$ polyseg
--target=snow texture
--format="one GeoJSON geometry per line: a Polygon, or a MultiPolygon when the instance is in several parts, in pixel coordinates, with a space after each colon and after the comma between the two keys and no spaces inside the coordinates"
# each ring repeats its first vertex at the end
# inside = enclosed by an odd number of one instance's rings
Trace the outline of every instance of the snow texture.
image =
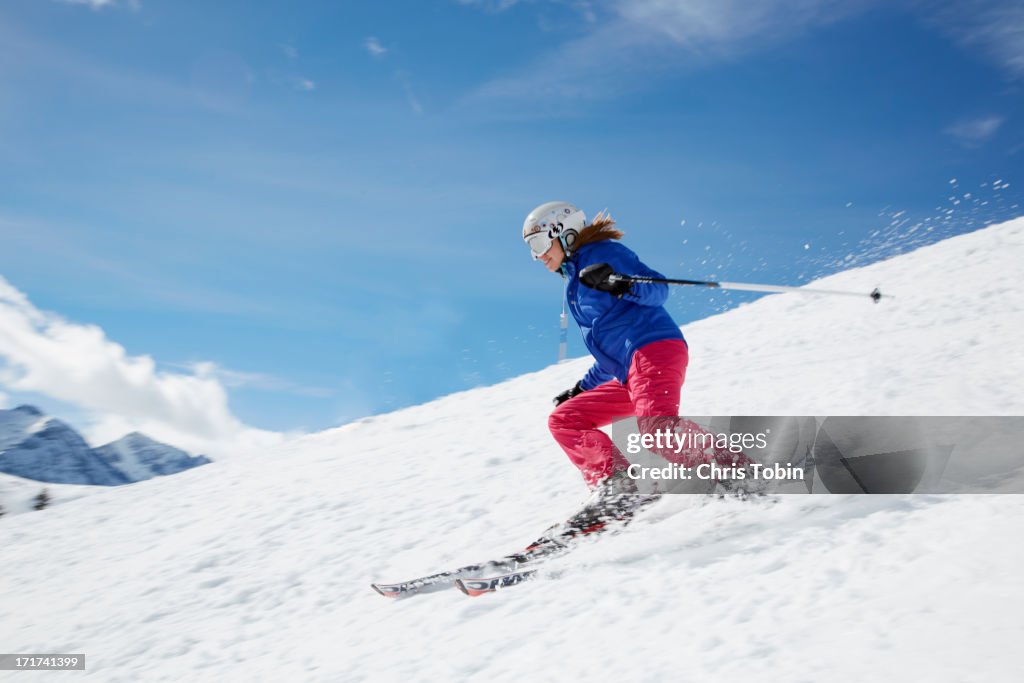
{"type": "MultiPolygon", "coordinates": [[[[579,359],[504,382],[298,439],[270,452],[255,452],[131,486],[100,490],[37,513],[0,519],[4,588],[0,609],[0,641],[7,652],[85,652],[89,678],[107,681],[613,680],[730,681],[1018,681],[1024,621],[1024,495],[784,496],[771,503],[673,496],[656,504],[624,534],[599,540],[550,565],[536,581],[472,600],[455,590],[394,603],[369,590],[369,582],[401,580],[514,551],[575,508],[584,495],[582,481],[545,430],[551,397],[580,378],[591,361],[579,359]]],[[[692,361],[683,396],[684,414],[1021,415],[1024,402],[1023,218],[814,282],[813,287],[870,291],[876,285],[896,298],[882,302],[784,293],[685,327],[692,361]]],[[[53,674],[25,674],[17,680],[49,680],[53,674]]]]}

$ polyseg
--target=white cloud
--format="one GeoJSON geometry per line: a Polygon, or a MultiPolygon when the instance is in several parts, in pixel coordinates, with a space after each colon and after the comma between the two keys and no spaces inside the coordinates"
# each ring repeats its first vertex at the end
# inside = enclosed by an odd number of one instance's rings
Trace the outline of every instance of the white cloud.
{"type": "Polygon", "coordinates": [[[458,4],[481,7],[488,10],[500,12],[510,8],[521,2],[521,0],[458,0],[458,4]]]}
{"type": "Polygon", "coordinates": [[[366,39],[364,45],[367,51],[374,57],[379,58],[386,54],[388,51],[380,42],[377,38],[371,36],[366,39]]]}
{"type": "Polygon", "coordinates": [[[141,10],[141,0],[56,0],[64,4],[83,5],[95,10],[100,10],[106,8],[111,8],[120,6],[125,7],[133,11],[137,11],[141,10]]]}
{"type": "Polygon", "coordinates": [[[623,22],[622,28],[635,31],[646,36],[662,35],[675,43],[696,51],[711,51],[724,54],[741,51],[758,44],[785,39],[813,26],[831,23],[860,11],[868,3],[856,0],[760,0],[756,3],[745,0],[621,0],[614,3],[614,9],[623,22]]]}
{"type": "Polygon", "coordinates": [[[335,393],[327,388],[304,386],[269,374],[232,370],[209,361],[201,361],[178,366],[189,370],[194,375],[198,377],[215,379],[230,388],[244,388],[291,393],[297,395],[321,398],[329,398],[335,393]]]}
{"type": "MultiPolygon", "coordinates": [[[[536,101],[596,99],[619,95],[625,90],[641,86],[645,79],[671,69],[702,62],[727,59],[794,36],[813,27],[835,22],[858,12],[877,0],[762,0],[756,3],[740,0],[604,0],[601,15],[611,17],[603,22],[586,21],[587,31],[578,37],[579,30],[571,32],[551,50],[521,72],[487,83],[468,100],[514,99],[530,96],[536,101]]],[[[593,19],[596,15],[588,4],[587,13],[593,19]]]]}
{"type": "Polygon", "coordinates": [[[86,5],[95,10],[113,6],[116,4],[115,0],[58,0],[60,3],[67,4],[86,5]]]}
{"type": "Polygon", "coordinates": [[[924,7],[928,9],[930,22],[952,37],[963,46],[981,50],[1015,77],[1024,77],[1024,4],[1017,0],[947,0],[937,3],[925,3],[924,7]]]}
{"type": "Polygon", "coordinates": [[[216,377],[197,372],[190,374],[158,371],[152,358],[144,355],[132,356],[120,345],[108,339],[100,327],[70,322],[55,314],[38,310],[25,296],[0,276],[0,386],[16,392],[37,392],[78,406],[94,418],[95,424],[85,432],[98,441],[112,440],[129,431],[138,430],[177,446],[209,453],[235,452],[240,448],[266,448],[281,440],[281,434],[256,429],[245,425],[230,412],[225,387],[216,377]]]}
{"type": "MultiPolygon", "coordinates": [[[[938,2],[904,0],[888,3],[877,0],[626,0],[597,0],[577,6],[591,19],[575,26],[561,39],[552,41],[552,48],[517,71],[485,84],[467,98],[467,103],[530,98],[548,110],[532,114],[568,113],[582,102],[619,96],[671,71],[732,59],[794,38],[806,32],[856,16],[872,8],[913,14],[965,46],[984,52],[1015,76],[1024,76],[1024,4],[1017,0],[942,0],[938,2]]],[[[499,10],[505,5],[464,0],[464,4],[499,10]]]]}
{"type": "MultiPolygon", "coordinates": [[[[409,76],[407,72],[399,68],[395,70],[394,74],[404,90],[409,107],[415,114],[419,115],[423,113],[423,108],[421,102],[416,94],[409,76]]],[[[388,49],[381,44],[378,38],[370,36],[366,39],[364,45],[368,52],[375,58],[382,58],[388,53],[388,49]]]]}
{"type": "Polygon", "coordinates": [[[407,100],[411,109],[415,114],[420,115],[424,112],[420,101],[416,95],[409,76],[405,71],[398,70],[395,75],[402,86],[405,92],[407,100]]]}
{"type": "Polygon", "coordinates": [[[978,118],[960,121],[948,127],[945,132],[969,146],[977,145],[991,138],[998,130],[1006,118],[999,116],[987,116],[978,118]]]}
{"type": "MultiPolygon", "coordinates": [[[[287,74],[282,74],[278,72],[272,72],[271,76],[273,80],[279,82],[283,81],[289,83],[294,89],[302,91],[310,92],[315,90],[317,86],[316,82],[309,78],[293,73],[287,74]]],[[[283,43],[278,45],[286,58],[292,62],[296,62],[299,57],[299,51],[292,43],[283,43]]]]}
{"type": "Polygon", "coordinates": [[[2,392],[0,392],[0,409],[7,408],[8,404],[8,396],[2,392]]]}
{"type": "Polygon", "coordinates": [[[198,107],[222,111],[239,107],[244,103],[226,102],[224,95],[201,89],[196,82],[166,80],[151,72],[143,72],[134,64],[115,64],[95,59],[89,53],[76,51],[60,41],[38,38],[20,31],[11,23],[0,20],[0,45],[3,49],[4,67],[13,69],[12,73],[74,88],[86,88],[103,93],[104,97],[129,102],[131,106],[156,106],[164,108],[198,107]]]}

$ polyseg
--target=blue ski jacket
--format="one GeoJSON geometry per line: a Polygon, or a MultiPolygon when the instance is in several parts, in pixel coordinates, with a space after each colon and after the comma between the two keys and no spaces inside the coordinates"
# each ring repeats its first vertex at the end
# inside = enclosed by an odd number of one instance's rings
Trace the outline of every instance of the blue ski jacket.
{"type": "Polygon", "coordinates": [[[591,264],[608,263],[619,274],[665,277],[642,263],[634,252],[616,240],[609,239],[585,245],[563,262],[561,269],[566,278],[566,302],[583,335],[584,342],[596,361],[581,382],[582,389],[588,390],[613,379],[625,384],[634,351],[648,343],[669,339],[685,340],[680,330],[663,306],[668,297],[668,286],[663,283],[634,283],[631,292],[619,299],[609,293],[587,287],[579,281],[579,272],[591,264]]]}

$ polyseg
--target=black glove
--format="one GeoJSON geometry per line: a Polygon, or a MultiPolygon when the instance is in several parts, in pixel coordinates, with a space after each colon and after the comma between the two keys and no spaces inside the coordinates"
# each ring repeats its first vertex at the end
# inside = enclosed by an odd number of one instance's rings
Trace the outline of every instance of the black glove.
{"type": "Polygon", "coordinates": [[[577,382],[572,388],[566,390],[554,397],[553,402],[556,407],[568,400],[585,391],[581,386],[581,382],[577,382]]]}
{"type": "Polygon", "coordinates": [[[610,276],[620,275],[607,263],[589,265],[580,272],[580,280],[585,286],[605,292],[619,298],[631,291],[632,283],[624,279],[615,279],[610,276]]]}

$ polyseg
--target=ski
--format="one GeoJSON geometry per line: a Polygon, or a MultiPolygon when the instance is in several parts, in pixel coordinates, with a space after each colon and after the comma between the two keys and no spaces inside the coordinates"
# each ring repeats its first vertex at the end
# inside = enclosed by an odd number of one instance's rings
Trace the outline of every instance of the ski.
{"type": "Polygon", "coordinates": [[[494,589],[515,584],[534,574],[536,565],[568,553],[576,546],[581,538],[598,534],[603,535],[621,530],[630,522],[637,511],[655,501],[659,496],[646,496],[629,507],[615,510],[615,517],[611,518],[586,510],[576,514],[566,522],[548,529],[542,537],[522,551],[494,560],[469,565],[394,584],[372,583],[371,587],[382,596],[395,599],[457,588],[470,595],[467,581],[472,581],[473,590],[491,591],[476,587],[486,582],[499,581],[494,589]]]}
{"type": "Polygon", "coordinates": [[[475,597],[496,591],[500,589],[519,584],[534,577],[537,573],[537,569],[515,572],[491,578],[460,578],[455,581],[455,586],[468,596],[475,597]]]}
{"type": "Polygon", "coordinates": [[[463,576],[482,571],[486,565],[480,564],[476,565],[470,565],[454,570],[441,572],[431,575],[395,584],[372,583],[371,587],[382,596],[390,598],[402,598],[417,594],[430,593],[448,589],[454,581],[463,576]]]}
{"type": "Polygon", "coordinates": [[[552,543],[543,545],[533,545],[521,552],[509,555],[500,559],[469,565],[453,570],[445,571],[395,584],[374,583],[370,586],[382,596],[392,598],[401,598],[447,590],[456,586],[457,581],[464,578],[473,578],[482,576],[507,575],[517,572],[525,565],[535,565],[542,560],[546,560],[565,553],[570,549],[569,545],[552,543]]]}

